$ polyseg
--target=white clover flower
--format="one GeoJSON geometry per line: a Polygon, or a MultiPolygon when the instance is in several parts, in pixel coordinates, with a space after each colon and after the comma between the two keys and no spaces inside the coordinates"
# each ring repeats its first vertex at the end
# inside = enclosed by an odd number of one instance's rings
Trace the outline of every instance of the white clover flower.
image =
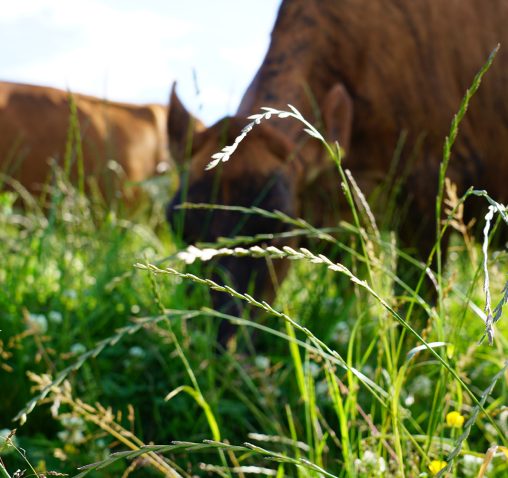
{"type": "Polygon", "coordinates": [[[473,455],[465,454],[462,459],[462,470],[464,478],[474,477],[478,476],[478,473],[483,462],[483,458],[479,457],[473,455]]]}
{"type": "Polygon", "coordinates": [[[320,381],[318,381],[315,386],[315,395],[321,398],[329,399],[329,390],[328,383],[324,380],[320,381]]]}
{"type": "Polygon", "coordinates": [[[76,427],[83,427],[84,423],[83,419],[79,417],[73,416],[63,416],[60,421],[61,421],[62,425],[69,428],[76,427]]]}
{"type": "Polygon", "coordinates": [[[74,289],[67,289],[63,291],[63,295],[68,298],[72,300],[78,299],[77,298],[78,294],[77,293],[74,289]]]}
{"type": "Polygon", "coordinates": [[[63,416],[60,421],[65,430],[59,432],[57,435],[60,440],[70,444],[79,445],[85,441],[84,431],[85,423],[83,419],[79,417],[73,416],[63,416]]]}
{"type": "Polygon", "coordinates": [[[432,382],[430,378],[425,375],[421,375],[416,377],[412,383],[410,389],[413,394],[417,396],[426,397],[431,395],[432,389],[432,382]]]}
{"type": "Polygon", "coordinates": [[[314,362],[309,362],[306,369],[308,373],[310,373],[311,376],[315,378],[316,377],[319,375],[321,368],[319,365],[314,362]]]}
{"type": "Polygon", "coordinates": [[[61,312],[57,311],[50,311],[48,315],[48,317],[49,321],[55,324],[59,324],[62,323],[63,317],[61,312]]]}
{"type": "Polygon", "coordinates": [[[84,278],[84,281],[87,286],[94,286],[96,283],[96,279],[95,277],[90,275],[86,275],[84,278]]]}
{"type": "Polygon", "coordinates": [[[130,356],[136,358],[143,358],[146,354],[144,349],[138,346],[134,346],[130,348],[128,353],[129,353],[130,356]]]}
{"type": "Polygon", "coordinates": [[[371,466],[375,466],[377,461],[377,456],[370,450],[366,450],[363,455],[362,460],[362,462],[366,465],[371,466]]]}
{"type": "Polygon", "coordinates": [[[29,314],[28,316],[28,320],[30,328],[34,329],[37,333],[41,333],[43,334],[47,332],[48,327],[48,323],[46,318],[45,315],[41,314],[29,314]]]}
{"type": "Polygon", "coordinates": [[[404,401],[405,406],[410,406],[414,404],[415,403],[415,399],[413,394],[408,394],[404,401]]]}
{"type": "Polygon", "coordinates": [[[500,413],[498,418],[499,424],[504,433],[504,434],[508,435],[508,409],[505,409],[500,413]]]}
{"type": "Polygon", "coordinates": [[[370,477],[378,476],[382,476],[386,471],[386,462],[384,458],[379,456],[371,450],[366,450],[363,454],[361,459],[355,459],[354,465],[358,473],[363,473],[370,477]]]}
{"type": "Polygon", "coordinates": [[[85,441],[84,433],[80,430],[71,429],[69,430],[64,430],[57,433],[58,438],[63,442],[71,444],[78,445],[85,441]]]}
{"type": "Polygon", "coordinates": [[[75,257],[73,263],[73,267],[74,271],[79,272],[83,272],[85,268],[85,266],[81,258],[77,257],[75,257]]]}
{"type": "Polygon", "coordinates": [[[332,340],[340,345],[344,345],[348,343],[350,338],[351,333],[349,324],[345,321],[341,321],[336,324],[333,331],[332,340]]]}
{"type": "Polygon", "coordinates": [[[86,352],[87,349],[86,348],[83,344],[79,343],[76,343],[71,346],[70,350],[73,354],[80,355],[86,352]]]}
{"type": "Polygon", "coordinates": [[[56,261],[50,261],[50,262],[46,264],[44,271],[44,276],[49,279],[57,281],[60,280],[61,276],[61,271],[56,261]]]}
{"type": "Polygon", "coordinates": [[[486,423],[484,426],[486,432],[492,436],[495,437],[498,435],[497,429],[490,423],[486,423]]]}
{"type": "Polygon", "coordinates": [[[270,361],[269,357],[259,355],[255,357],[255,364],[257,368],[261,370],[265,370],[269,368],[270,366],[270,361]]]}

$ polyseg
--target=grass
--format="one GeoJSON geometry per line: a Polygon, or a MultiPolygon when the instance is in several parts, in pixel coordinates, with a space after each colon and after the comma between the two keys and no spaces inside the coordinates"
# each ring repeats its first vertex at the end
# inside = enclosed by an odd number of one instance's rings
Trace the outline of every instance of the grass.
{"type": "MultiPolygon", "coordinates": [[[[503,210],[484,193],[469,191],[464,198],[456,197],[442,174],[439,204],[446,198],[447,227],[455,227],[448,263],[435,272],[440,297],[435,304],[420,294],[426,266],[399,249],[396,236],[388,227],[378,228],[351,175],[341,169],[340,150],[329,146],[329,153],[337,163],[354,218],[353,224],[340,224],[333,230],[317,230],[304,221],[253,208],[244,213],[270,215],[290,224],[292,234],[314,237],[313,250],[251,246],[257,238],[230,238],[219,243],[215,249],[181,251],[168,233],[159,207],[147,208],[138,215],[115,204],[110,208],[94,196],[86,197],[83,177],[74,188],[62,171],[48,194],[38,199],[4,188],[0,194],[0,372],[2,396],[0,415],[0,478],[67,473],[71,476],[198,476],[391,477],[441,476],[502,477],[508,472],[507,329],[501,315],[506,296],[506,251],[489,248],[486,265],[491,301],[499,307],[485,306],[483,250],[463,222],[461,205],[473,194],[484,195],[493,215],[503,210]],[[281,287],[274,305],[206,279],[206,261],[183,261],[204,254],[258,255],[271,263],[285,257],[293,261],[292,271],[281,287]],[[263,313],[260,319],[227,316],[209,308],[208,290],[212,288],[231,295],[263,313]],[[217,355],[214,340],[220,319],[240,324],[236,347],[217,355]],[[488,324],[494,332],[492,345],[482,340],[488,324]],[[13,201],[25,197],[22,209],[13,201]]],[[[68,154],[79,145],[79,130],[73,125],[68,154]]],[[[297,111],[266,111],[302,120],[297,111]]],[[[154,194],[160,206],[166,183],[154,194]]],[[[446,148],[451,149],[459,115],[446,148]]],[[[310,134],[319,135],[312,125],[304,123],[310,134]]],[[[479,86],[481,75],[476,78],[471,91],[479,86]]],[[[438,238],[444,225],[438,220],[438,238]]],[[[460,110],[467,110],[468,95],[460,110]]]]}

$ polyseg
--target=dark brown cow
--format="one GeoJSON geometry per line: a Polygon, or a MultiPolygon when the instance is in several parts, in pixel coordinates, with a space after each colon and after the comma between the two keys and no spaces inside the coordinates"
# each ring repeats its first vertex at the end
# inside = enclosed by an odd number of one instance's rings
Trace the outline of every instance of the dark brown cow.
{"type": "MultiPolygon", "coordinates": [[[[154,175],[159,167],[168,165],[169,157],[166,130],[166,107],[158,104],[138,105],[114,102],[79,94],[73,94],[80,126],[85,174],[104,178],[109,160],[115,160],[124,172],[119,174],[120,181],[142,181],[154,175]]],[[[49,158],[55,158],[62,166],[68,137],[70,116],[69,93],[53,88],[5,82],[0,82],[0,163],[2,172],[17,179],[31,192],[40,192],[50,173],[49,158]]],[[[107,182],[100,179],[104,191],[107,182]]]]}
{"type": "MultiPolygon", "coordinates": [[[[470,186],[487,190],[500,202],[508,201],[508,101],[505,96],[508,84],[508,2],[503,0],[295,0],[285,0],[281,5],[268,52],[258,72],[244,96],[235,118],[227,118],[196,136],[190,154],[189,184],[180,190],[168,208],[169,219],[174,223],[174,208],[183,198],[190,202],[211,202],[259,206],[301,216],[317,226],[337,224],[340,214],[341,195],[338,174],[318,142],[305,135],[301,124],[293,120],[274,120],[255,128],[240,145],[230,160],[218,170],[204,171],[210,156],[237,136],[245,117],[265,106],[286,109],[288,103],[297,107],[307,119],[320,127],[329,141],[340,141],[348,153],[343,165],[350,169],[367,197],[386,178],[401,134],[405,135],[400,164],[401,171],[411,158],[413,162],[402,199],[412,209],[403,230],[409,231],[423,255],[427,254],[435,234],[434,208],[443,143],[453,117],[467,88],[496,45],[501,42],[501,50],[473,100],[461,126],[448,174],[462,193],[470,186]]],[[[207,223],[204,212],[185,211],[184,235],[188,240],[211,239],[236,233],[251,234],[277,230],[277,225],[252,217],[239,229],[240,217],[228,212],[215,213],[207,223]]],[[[249,278],[254,273],[254,292],[266,297],[274,294],[262,261],[227,258],[222,264],[230,274],[233,286],[247,291],[249,278]]],[[[188,115],[174,93],[167,126],[171,145],[181,144],[192,135],[178,127],[186,123],[188,115]]],[[[222,341],[231,330],[223,328],[222,341]]]]}

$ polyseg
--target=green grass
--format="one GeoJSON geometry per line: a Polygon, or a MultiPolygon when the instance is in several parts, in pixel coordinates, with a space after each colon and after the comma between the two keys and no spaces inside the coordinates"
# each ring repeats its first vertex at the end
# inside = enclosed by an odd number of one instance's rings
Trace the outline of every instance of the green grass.
{"type": "MultiPolygon", "coordinates": [[[[252,254],[274,261],[290,257],[293,266],[273,305],[206,279],[207,263],[185,266],[163,220],[161,207],[170,182],[161,182],[154,202],[146,201],[140,213],[123,209],[119,203],[107,206],[93,195],[86,197],[83,177],[74,188],[62,173],[50,194],[40,198],[26,197],[22,208],[6,186],[0,193],[0,391],[0,437],[0,478],[14,477],[17,469],[27,470],[25,476],[42,476],[55,471],[74,476],[224,476],[357,477],[430,476],[445,459],[447,477],[504,477],[508,472],[508,426],[506,357],[508,341],[506,320],[497,320],[493,344],[480,340],[485,336],[482,249],[461,222],[460,204],[469,198],[453,198],[443,178],[438,203],[448,194],[453,212],[448,223],[463,232],[453,236],[447,265],[435,272],[440,289],[436,303],[421,296],[425,265],[399,250],[396,235],[386,226],[378,229],[352,178],[340,165],[340,150],[331,146],[328,152],[337,163],[354,216],[353,224],[340,224],[334,230],[318,231],[306,222],[255,209],[244,213],[272,215],[291,224],[292,234],[313,236],[312,250],[250,247],[252,239],[230,239],[219,244],[222,254],[252,254]],[[250,315],[231,317],[209,309],[209,288],[233,295],[260,313],[255,321],[250,315]],[[235,345],[223,354],[216,354],[214,343],[220,319],[241,325],[235,345]]],[[[506,251],[489,247],[488,268],[493,305],[506,300],[506,251]]],[[[69,154],[80,138],[74,129],[69,141],[69,154]]],[[[286,115],[301,120],[296,109],[286,115]]],[[[319,135],[309,123],[304,124],[314,136],[319,135]]],[[[469,95],[460,109],[465,113],[469,95]]],[[[479,86],[478,76],[471,91],[479,86]]]]}

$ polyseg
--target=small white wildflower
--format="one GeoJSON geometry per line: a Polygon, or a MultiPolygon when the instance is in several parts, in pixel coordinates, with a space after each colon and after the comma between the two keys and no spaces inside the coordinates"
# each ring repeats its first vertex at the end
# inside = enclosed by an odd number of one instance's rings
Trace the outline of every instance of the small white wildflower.
{"type": "Polygon", "coordinates": [[[83,427],[84,425],[84,421],[80,417],[72,416],[62,416],[61,421],[62,425],[69,428],[83,427]]]}
{"type": "Polygon", "coordinates": [[[131,306],[131,313],[135,315],[140,313],[138,312],[142,311],[141,310],[140,306],[136,304],[135,304],[131,306]]]}
{"type": "Polygon", "coordinates": [[[42,334],[47,332],[48,324],[46,317],[42,314],[29,314],[28,317],[29,324],[32,329],[33,329],[38,333],[42,333],[42,334]]]}
{"type": "Polygon", "coordinates": [[[494,437],[497,437],[498,433],[496,428],[490,423],[486,423],[484,426],[487,433],[494,437]]]}
{"type": "Polygon", "coordinates": [[[375,466],[377,462],[377,456],[370,450],[366,450],[363,455],[362,460],[363,463],[370,466],[374,465],[375,466]]]}
{"type": "Polygon", "coordinates": [[[78,445],[84,442],[85,438],[83,432],[80,430],[72,429],[64,430],[57,433],[58,438],[63,442],[71,444],[78,445]]]}
{"type": "Polygon", "coordinates": [[[405,398],[404,402],[405,406],[410,406],[414,404],[415,402],[415,400],[414,395],[410,394],[405,398]]]}
{"type": "Polygon", "coordinates": [[[411,392],[416,396],[426,397],[430,395],[432,391],[432,383],[431,379],[424,375],[419,375],[421,376],[416,377],[412,383],[410,387],[411,392]]]}
{"type": "Polygon", "coordinates": [[[159,175],[160,174],[167,172],[170,168],[170,164],[166,161],[159,161],[156,165],[156,171],[159,175]]]}
{"type": "Polygon", "coordinates": [[[452,251],[449,255],[449,260],[453,262],[457,262],[457,261],[460,257],[460,256],[457,251],[452,251]]]}
{"type": "Polygon", "coordinates": [[[68,298],[72,300],[78,299],[77,298],[77,292],[73,289],[67,289],[63,291],[63,295],[68,298]]]}
{"type": "Polygon", "coordinates": [[[63,212],[62,216],[61,216],[64,222],[71,223],[75,222],[76,216],[70,212],[63,212]]]}
{"type": "Polygon", "coordinates": [[[70,349],[71,352],[76,355],[80,355],[86,352],[87,349],[86,348],[83,344],[79,343],[76,343],[72,345],[70,349]]]}
{"type": "Polygon", "coordinates": [[[363,473],[370,477],[375,476],[382,476],[386,471],[386,460],[382,457],[378,457],[377,454],[370,450],[366,450],[363,454],[362,459],[355,459],[354,465],[358,473],[363,473]]]}
{"type": "Polygon", "coordinates": [[[467,454],[462,457],[462,468],[463,476],[467,478],[468,477],[474,477],[478,476],[479,469],[483,463],[483,458],[472,455],[467,454]]]}
{"type": "Polygon", "coordinates": [[[57,281],[61,278],[61,271],[57,262],[55,261],[50,261],[50,262],[46,264],[44,271],[44,276],[49,279],[51,279],[57,281]]]}
{"type": "Polygon", "coordinates": [[[269,368],[270,366],[270,360],[268,357],[259,355],[255,357],[255,364],[257,368],[261,370],[265,370],[269,368]]]}
{"type": "Polygon", "coordinates": [[[62,323],[63,317],[62,318],[62,313],[58,311],[50,311],[48,315],[48,317],[49,321],[55,324],[59,324],[62,323]]]}
{"type": "Polygon", "coordinates": [[[107,161],[106,165],[107,169],[114,172],[119,175],[125,175],[125,173],[122,167],[118,162],[111,159],[107,161]]]}
{"type": "Polygon", "coordinates": [[[309,362],[307,368],[307,372],[310,373],[311,376],[315,378],[316,377],[319,375],[321,368],[320,366],[313,362],[309,362]]]}
{"type": "Polygon", "coordinates": [[[341,345],[346,345],[349,341],[351,332],[349,324],[344,321],[340,321],[342,322],[338,322],[334,328],[332,339],[335,342],[341,345]]]}
{"type": "Polygon", "coordinates": [[[499,425],[503,431],[505,435],[508,435],[508,409],[504,409],[499,415],[498,419],[499,425]]]}
{"type": "Polygon", "coordinates": [[[84,275],[84,281],[87,286],[94,286],[96,283],[96,279],[95,277],[90,275],[86,275],[85,277],[84,275]]]}
{"type": "Polygon", "coordinates": [[[323,398],[328,399],[329,397],[329,392],[328,394],[329,389],[328,384],[326,381],[322,380],[323,381],[318,381],[315,386],[315,392],[316,396],[322,399],[323,398]]]}
{"type": "Polygon", "coordinates": [[[129,354],[131,357],[138,358],[143,358],[146,354],[144,349],[138,346],[134,346],[129,349],[129,354]]]}

